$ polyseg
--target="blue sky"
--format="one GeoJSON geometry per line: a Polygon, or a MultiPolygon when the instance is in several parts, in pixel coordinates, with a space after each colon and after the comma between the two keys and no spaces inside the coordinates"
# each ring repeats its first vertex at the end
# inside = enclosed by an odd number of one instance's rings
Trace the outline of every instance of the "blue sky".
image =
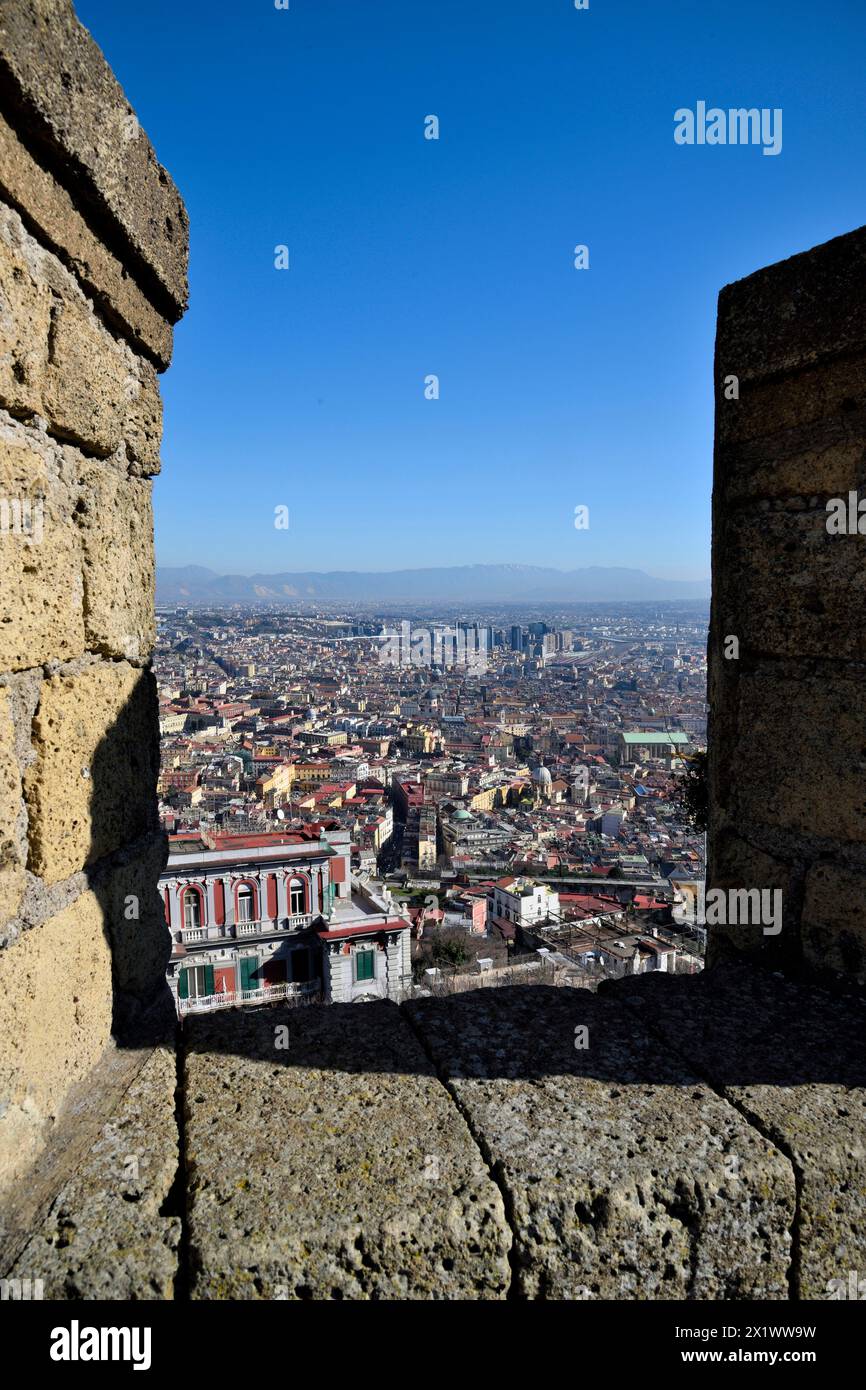
{"type": "Polygon", "coordinates": [[[711,369],[716,295],[723,284],[866,222],[866,113],[863,108],[864,0],[592,0],[586,12],[566,0],[293,0],[287,12],[267,0],[77,0],[77,12],[99,42],[188,206],[191,222],[191,303],[166,377],[163,471],[155,486],[157,555],[161,564],[203,563],[221,572],[393,568],[470,563],[637,566],[670,578],[708,574],[712,438],[711,369]],[[783,108],[783,150],[771,158],[754,146],[677,146],[673,112],[701,100],[711,106],[783,108]],[[576,244],[589,245],[590,269],[572,266],[576,244]],[[424,140],[424,119],[439,116],[440,140],[424,140]],[[440,377],[440,399],[424,399],[425,376],[440,377]],[[290,270],[274,269],[276,245],[289,246],[290,270]],[[589,530],[573,526],[578,504],[589,506],[589,530]],[[289,507],[289,530],[273,526],[277,506],[289,507]]]}

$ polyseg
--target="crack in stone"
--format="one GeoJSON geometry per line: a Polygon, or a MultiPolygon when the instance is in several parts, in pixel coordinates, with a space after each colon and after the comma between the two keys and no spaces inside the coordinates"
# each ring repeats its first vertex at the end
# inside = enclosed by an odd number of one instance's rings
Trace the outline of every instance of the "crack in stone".
{"type": "Polygon", "coordinates": [[[400,1011],[430,1063],[436,1077],[465,1123],[469,1133],[486,1167],[491,1181],[499,1191],[502,1198],[505,1220],[511,1238],[507,1255],[511,1276],[509,1286],[506,1292],[506,1302],[521,1299],[519,1291],[519,1261],[517,1252],[518,1228],[510,1189],[504,1177],[504,1168],[500,1160],[494,1159],[489,1147],[474,1125],[471,1115],[460,1099],[450,1082],[442,1073],[428,1044],[425,1036],[409,1012],[400,1007],[400,1011]]]}

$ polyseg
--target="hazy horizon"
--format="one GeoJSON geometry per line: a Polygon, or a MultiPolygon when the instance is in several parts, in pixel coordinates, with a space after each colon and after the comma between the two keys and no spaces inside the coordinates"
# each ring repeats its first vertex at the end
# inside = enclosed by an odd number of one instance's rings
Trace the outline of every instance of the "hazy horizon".
{"type": "Polygon", "coordinates": [[[357,565],[334,566],[315,569],[295,569],[288,567],[277,569],[256,569],[249,571],[238,569],[215,568],[213,564],[201,564],[197,562],[165,564],[157,560],[158,570],[202,570],[219,577],[242,574],[246,577],[291,574],[322,573],[352,573],[385,574],[433,570],[447,570],[471,568],[481,569],[550,570],[567,575],[588,570],[626,570],[648,574],[655,578],[682,579],[686,582],[711,582],[710,572],[684,575],[672,572],[679,567],[653,566],[651,570],[642,565],[609,565],[603,564],[566,566],[512,561],[454,561],[450,564],[432,565],[408,565],[365,567],[357,565]]]}

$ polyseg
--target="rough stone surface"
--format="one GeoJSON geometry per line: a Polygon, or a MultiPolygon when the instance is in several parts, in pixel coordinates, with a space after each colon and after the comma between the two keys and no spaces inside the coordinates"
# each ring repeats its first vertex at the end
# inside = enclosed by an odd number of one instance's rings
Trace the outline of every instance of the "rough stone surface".
{"type": "Polygon", "coordinates": [[[719,444],[724,446],[724,471],[717,480],[726,504],[762,499],[780,499],[834,494],[837,488],[856,488],[863,479],[864,464],[862,443],[866,405],[866,357],[834,360],[787,377],[750,382],[741,388],[739,401],[719,400],[715,428],[719,444]]]}
{"type": "Polygon", "coordinates": [[[80,657],[86,649],[135,661],[148,658],[154,639],[154,575],[151,483],[128,475],[125,468],[89,460],[72,446],[59,445],[37,428],[24,428],[0,421],[0,508],[7,507],[11,526],[0,534],[0,603],[0,669],[19,670],[47,661],[80,657]],[[22,524],[11,528],[18,515],[22,524]]]}
{"type": "Polygon", "coordinates": [[[19,765],[15,751],[15,734],[7,690],[0,687],[0,919],[11,917],[17,912],[24,891],[25,873],[19,850],[16,830],[20,812],[22,791],[19,765]]]}
{"type": "Polygon", "coordinates": [[[810,367],[827,359],[862,354],[866,337],[866,298],[861,290],[866,278],[866,228],[862,228],[763,269],[723,289],[719,297],[717,360],[721,374],[736,373],[741,380],[764,379],[810,367]]]}
{"type": "Polygon", "coordinates": [[[4,1187],[34,1159],[49,1133],[66,1093],[94,1065],[109,1040],[111,1020],[111,962],[102,908],[95,894],[85,892],[74,904],[33,932],[25,933],[14,946],[0,953],[0,1035],[3,1039],[0,1066],[0,1186],[4,1187]]]}
{"type": "Polygon", "coordinates": [[[33,730],[37,757],[25,775],[25,792],[30,818],[30,868],[50,883],[65,877],[83,865],[90,864],[154,828],[155,809],[152,799],[158,767],[158,733],[152,674],[120,662],[87,666],[75,673],[55,675],[43,683],[33,730]]]}
{"type": "Polygon", "coordinates": [[[76,473],[79,498],[76,514],[81,534],[85,609],[85,627],[88,649],[133,660],[147,659],[155,638],[154,601],[155,583],[151,486],[147,481],[126,478],[115,470],[80,459],[76,473]]]}
{"type": "MultiPolygon", "coordinates": [[[[165,852],[157,821],[158,720],[155,682],[147,668],[154,638],[151,483],[159,467],[162,414],[155,370],[169,361],[172,328],[186,301],[187,220],[182,205],[100,53],[66,0],[0,4],[0,789],[0,1023],[8,1042],[0,1075],[0,1204],[10,1195],[33,1215],[55,1194],[85,1126],[79,1089],[90,1075],[110,1100],[119,1074],[98,1069],[108,1054],[110,1029],[127,1049],[154,1038],[165,1024],[167,933],[155,885],[165,852]],[[75,1111],[63,1138],[58,1117],[69,1105],[75,1111]]],[[[9,1262],[8,1220],[0,1221],[0,1259],[9,1262]]],[[[153,1288],[166,1285],[157,1258],[153,1288]]],[[[104,1288],[96,1274],[81,1287],[104,1288]]]]}
{"type": "Polygon", "coordinates": [[[866,567],[863,562],[865,538],[859,535],[827,536],[827,514],[823,500],[812,506],[801,502],[800,508],[728,510],[720,522],[720,543],[726,558],[717,599],[725,614],[729,632],[739,635],[741,661],[752,655],[769,655],[797,659],[816,658],[866,661],[866,625],[852,621],[852,614],[866,606],[866,567]],[[756,592],[763,596],[760,607],[753,602],[756,592]]]}
{"type": "Polygon", "coordinates": [[[256,1011],[188,1020],[184,1086],[192,1295],[196,1299],[408,1299],[501,1298],[509,1286],[509,1236],[501,1198],[462,1119],[395,1005],[386,1003],[256,1011]],[[280,1027],[288,1028],[288,1049],[276,1048],[280,1027]]]}
{"type": "Polygon", "coordinates": [[[77,529],[71,520],[72,495],[60,485],[43,454],[38,453],[29,437],[12,441],[11,431],[0,423],[0,498],[5,498],[10,509],[17,502],[22,525],[0,534],[0,670],[23,670],[51,659],[64,660],[82,655],[84,648],[84,594],[77,529]],[[25,529],[24,518],[29,515],[29,524],[25,529]]]}
{"type": "MultiPolygon", "coordinates": [[[[126,433],[128,448],[131,437],[124,427],[127,404],[141,389],[137,374],[130,372],[131,362],[119,344],[107,340],[108,335],[85,303],[67,299],[55,307],[53,313],[42,407],[54,432],[61,438],[67,438],[104,457],[116,451],[126,433]]],[[[159,454],[154,453],[150,461],[156,463],[159,454]]],[[[149,378],[145,389],[154,389],[149,378]]]]}
{"type": "Polygon", "coordinates": [[[17,214],[3,208],[0,220],[0,404],[16,415],[41,412],[45,365],[52,303],[50,286],[44,275],[38,274],[34,260],[42,258],[32,252],[17,214]]]}
{"type": "Polygon", "coordinates": [[[733,819],[746,822],[760,805],[760,820],[765,826],[825,837],[830,841],[863,843],[866,838],[866,800],[858,778],[852,776],[852,763],[858,764],[866,747],[866,709],[860,697],[863,676],[855,669],[823,670],[797,662],[784,667],[777,663],[770,667],[741,667],[736,674],[736,705],[731,709],[736,735],[733,746],[718,752],[728,760],[730,769],[730,797],[726,807],[733,819]],[[804,762],[808,748],[813,750],[807,774],[804,762]],[[792,748],[804,750],[800,756],[791,757],[792,748]],[[780,711],[784,708],[784,724],[780,724],[780,711]]]}
{"type": "Polygon", "coordinates": [[[357,1299],[826,1299],[865,1258],[866,1110],[865,1002],[827,996],[752,968],[730,965],[697,977],[646,976],[604,984],[600,992],[520,986],[411,1002],[239,1010],[187,1020],[182,1029],[182,1099],[185,1130],[177,1182],[172,1053],[158,1048],[141,1070],[141,1052],[108,1051],[78,1083],[83,1096],[60,1114],[58,1148],[82,1125],[93,1137],[64,1158],[62,1182],[37,1174],[33,1187],[39,1213],[17,1237],[0,1211],[0,1249],[13,1248],[12,1277],[44,1279],[46,1298],[357,1299]],[[96,1127],[87,1107],[113,1090],[116,1096],[96,1127]],[[177,1257],[182,1222],[188,1259],[177,1257]]]}
{"type": "Polygon", "coordinates": [[[519,1295],[531,1298],[740,1298],[786,1298],[795,1195],[790,1162],[709,1088],[696,1069],[681,1062],[614,1003],[582,990],[513,987],[404,1004],[468,1121],[503,1189],[515,1237],[513,1258],[519,1295]]]}
{"type": "Polygon", "coordinates": [[[828,500],[866,497],[866,227],[730,285],[720,294],[715,362],[716,408],[713,509],[713,595],[709,644],[709,786],[708,887],[757,888],[754,852],[736,868],[729,851],[735,835],[781,865],[786,895],[782,939],[732,923],[711,928],[707,951],[711,965],[738,953],[804,975],[817,969],[825,979],[866,981],[866,937],[851,924],[862,908],[859,872],[866,869],[866,803],[861,786],[866,744],[861,692],[866,645],[862,620],[866,535],[828,533],[828,500]],[[739,379],[739,399],[726,398],[726,378],[739,379]],[[827,889],[832,870],[838,897],[832,906],[827,889]],[[842,923],[834,946],[831,913],[842,923]],[[732,657],[729,638],[738,638],[739,652],[732,657]]]}
{"type": "Polygon", "coordinates": [[[43,416],[57,437],[71,441],[104,458],[122,448],[143,472],[158,472],[161,425],[161,409],[153,366],[137,356],[103,326],[72,275],[27,232],[17,212],[0,205],[0,404],[16,416],[43,416]]]}
{"type": "Polygon", "coordinates": [[[179,1216],[164,1213],[177,1172],[178,1150],[175,1105],[176,1068],[173,1050],[162,1046],[139,1059],[139,1069],[112,1115],[103,1123],[93,1145],[59,1191],[10,1270],[9,1278],[42,1279],[44,1299],[152,1300],[173,1298],[181,1224],[179,1216]]]}
{"type": "Polygon", "coordinates": [[[117,240],[128,253],[123,257],[140,279],[149,274],[164,296],[160,309],[177,319],[186,307],[188,220],[179,193],[157,159],[130,106],[97,45],[77,19],[68,0],[21,0],[0,8],[0,70],[5,76],[9,98],[16,97],[22,121],[41,154],[74,185],[77,202],[100,213],[110,241],[117,240]]]}
{"type": "Polygon", "coordinates": [[[857,869],[824,863],[812,865],[805,878],[805,897],[802,913],[802,938],[804,958],[815,968],[827,969],[856,981],[861,986],[866,984],[866,867],[857,869]]]}
{"type": "Polygon", "coordinates": [[[123,264],[93,233],[67,190],[31,156],[0,113],[0,192],[22,215],[41,240],[59,256],[97,303],[103,315],[137,349],[148,353],[162,370],[170,364],[173,330],[125,270],[123,264]]]}
{"type": "Polygon", "coordinates": [[[616,998],[628,999],[648,1028],[714,1085],[767,1138],[790,1158],[797,1174],[798,1204],[792,1280],[795,1297],[828,1299],[831,1281],[866,1266],[866,1005],[862,999],[841,1000],[751,967],[728,965],[694,977],[648,976],[603,987],[616,998]]]}

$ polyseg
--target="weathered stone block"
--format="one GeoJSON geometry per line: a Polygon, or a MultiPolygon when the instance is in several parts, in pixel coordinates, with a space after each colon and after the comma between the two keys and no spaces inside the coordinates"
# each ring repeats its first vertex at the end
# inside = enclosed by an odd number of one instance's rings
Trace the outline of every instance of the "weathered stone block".
{"type": "Polygon", "coordinates": [[[118,229],[117,242],[122,248],[133,247],[127,259],[160,288],[176,319],[184,310],[187,297],[188,218],[175,186],[159,162],[101,52],[66,0],[23,0],[0,10],[0,65],[12,100],[39,113],[31,128],[51,167],[56,163],[75,172],[77,198],[101,211],[118,229]]]}
{"type": "Polygon", "coordinates": [[[158,470],[161,427],[161,411],[155,375],[149,365],[135,360],[129,350],[115,341],[103,328],[84,301],[65,298],[55,305],[52,320],[49,363],[45,376],[44,410],[53,431],[103,456],[111,455],[123,441],[130,456],[146,469],[158,470]]]}
{"type": "Polygon", "coordinates": [[[508,1286],[510,1237],[499,1193],[468,1130],[394,1003],[236,1012],[186,1020],[185,1097],[192,1297],[199,1299],[411,1299],[502,1298],[508,1286]],[[287,1029],[288,1047],[279,1049],[280,1029],[287,1029]]]}
{"type": "Polygon", "coordinates": [[[76,1172],[64,1184],[10,1272],[10,1277],[42,1279],[45,1299],[98,1300],[151,1300],[173,1298],[181,1223],[178,1215],[165,1215],[163,1210],[177,1172],[178,1144],[174,1100],[176,1069],[174,1053],[166,1048],[157,1048],[149,1056],[76,1172]]]}
{"type": "Polygon", "coordinates": [[[759,653],[800,658],[866,659],[866,628],[854,618],[866,603],[866,535],[828,535],[826,508],[821,504],[803,509],[731,511],[717,519],[716,536],[724,561],[718,569],[715,596],[717,622],[724,633],[738,635],[742,655],[759,653]]]}
{"type": "Polygon", "coordinates": [[[20,771],[15,751],[15,738],[7,691],[0,687],[0,921],[13,916],[17,910],[24,888],[24,866],[19,855],[17,827],[21,805],[22,792],[20,771]]]}
{"type": "Polygon", "coordinates": [[[10,527],[0,534],[0,670],[23,670],[51,659],[64,660],[82,655],[85,645],[83,588],[79,537],[71,515],[73,500],[35,448],[4,431],[0,436],[0,508],[8,512],[10,527]],[[12,523],[16,513],[20,519],[17,535],[12,523]]]}
{"type": "Polygon", "coordinates": [[[37,758],[25,775],[25,792],[30,820],[30,869],[53,883],[154,828],[155,801],[144,792],[155,785],[158,766],[158,725],[152,675],[122,663],[88,666],[75,674],[54,676],[43,683],[33,732],[37,758]]]}
{"type": "Polygon", "coordinates": [[[53,301],[50,287],[39,271],[39,260],[17,231],[21,224],[15,215],[13,222],[8,215],[0,218],[0,404],[16,416],[41,411],[50,319],[53,301]]]}
{"type": "Polygon", "coordinates": [[[647,976],[602,987],[617,999],[629,998],[646,1026],[659,1034],[663,1042],[723,1092],[751,1124],[790,1157],[798,1175],[799,1199],[792,1267],[792,1297],[830,1299],[833,1279],[847,1281],[848,1271],[866,1268],[866,1006],[863,1001],[841,1000],[753,967],[728,965],[691,977],[647,976]]]}
{"type": "Polygon", "coordinates": [[[137,388],[128,401],[123,426],[130,474],[148,477],[159,473],[161,466],[160,451],[163,421],[162,412],[162,400],[156,374],[149,362],[139,357],[136,362],[137,388]]]}
{"type": "Polygon", "coordinates": [[[773,381],[754,380],[743,384],[739,400],[716,399],[716,467],[714,480],[720,497],[726,502],[747,498],[803,496],[856,486],[863,473],[864,414],[866,410],[866,359],[861,358],[823,363],[773,381]]]}
{"type": "Polygon", "coordinates": [[[0,953],[0,1036],[4,1041],[0,1057],[0,1138],[0,1189],[31,1162],[42,1146],[68,1089],[93,1066],[109,1039],[111,1019],[111,962],[101,906],[95,894],[86,892],[73,905],[39,927],[23,934],[14,945],[0,953]]]}
{"type": "Polygon", "coordinates": [[[92,232],[66,189],[26,150],[0,113],[0,192],[39,229],[45,244],[58,253],[86,291],[94,297],[109,322],[116,325],[135,350],[149,352],[162,370],[169,365],[172,347],[172,329],[127,272],[122,263],[92,232]]]}
{"type": "Polygon", "coordinates": [[[751,821],[760,807],[760,818],[766,825],[846,841],[866,841],[866,800],[856,769],[866,747],[866,708],[862,700],[862,684],[858,673],[815,671],[776,663],[772,669],[759,669],[729,678],[736,683],[735,734],[720,755],[730,781],[728,809],[729,818],[751,821]]]}
{"type": "Polygon", "coordinates": [[[817,971],[830,971],[866,985],[866,871],[820,862],[807,871],[802,916],[802,940],[805,960],[817,971]]]}
{"type": "Polygon", "coordinates": [[[866,348],[866,300],[862,292],[866,268],[866,228],[861,228],[791,258],[762,269],[740,281],[725,287],[719,297],[716,354],[716,380],[732,372],[742,379],[765,378],[811,366],[823,359],[862,354],[866,348]]]}
{"type": "Polygon", "coordinates": [[[105,456],[114,452],[122,438],[125,403],[137,386],[122,352],[108,336],[85,304],[67,298],[54,304],[44,399],[44,408],[52,431],[105,456]]]}
{"type": "Polygon", "coordinates": [[[123,443],[127,457],[140,473],[158,472],[161,431],[161,407],[155,371],[150,363],[136,355],[105,328],[71,274],[27,233],[16,211],[0,206],[0,262],[2,275],[0,313],[4,336],[0,341],[0,401],[15,415],[34,413],[45,417],[53,433],[105,458],[123,443]]]}
{"type": "Polygon", "coordinates": [[[87,649],[141,661],[149,655],[154,642],[154,573],[151,489],[149,482],[126,478],[116,470],[76,457],[70,460],[79,494],[76,517],[82,536],[87,649]]]}
{"type": "Polygon", "coordinates": [[[519,1293],[530,1298],[576,1299],[785,1298],[795,1202],[793,1175],[788,1161],[685,1065],[616,1004],[583,990],[509,987],[404,1004],[467,1118],[505,1193],[516,1240],[512,1258],[519,1293]]]}

